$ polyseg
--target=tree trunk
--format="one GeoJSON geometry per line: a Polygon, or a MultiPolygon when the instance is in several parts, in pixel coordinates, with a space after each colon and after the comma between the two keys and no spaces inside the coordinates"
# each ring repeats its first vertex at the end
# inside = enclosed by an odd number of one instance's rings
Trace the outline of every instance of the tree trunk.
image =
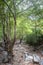
{"type": "Polygon", "coordinates": [[[16,3],[15,5],[16,1],[14,0],[13,0],[14,10],[14,35],[13,46],[15,44],[16,40],[16,3]]]}
{"type": "Polygon", "coordinates": [[[3,19],[2,23],[3,27],[3,38],[5,44],[5,23],[3,19]]]}
{"type": "Polygon", "coordinates": [[[15,44],[16,40],[16,17],[14,15],[14,35],[13,46],[15,44]]]}

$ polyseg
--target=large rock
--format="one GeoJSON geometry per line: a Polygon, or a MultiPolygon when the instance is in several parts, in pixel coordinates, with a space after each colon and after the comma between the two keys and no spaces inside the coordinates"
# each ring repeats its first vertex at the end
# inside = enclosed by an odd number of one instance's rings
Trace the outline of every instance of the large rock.
{"type": "Polygon", "coordinates": [[[8,55],[7,51],[2,51],[0,54],[0,62],[8,62],[8,55]]]}
{"type": "Polygon", "coordinates": [[[3,57],[3,56],[0,52],[0,63],[2,63],[3,57]]]}
{"type": "Polygon", "coordinates": [[[0,47],[0,52],[4,51],[4,48],[0,47]]]}
{"type": "Polygon", "coordinates": [[[41,59],[40,58],[37,54],[33,54],[33,60],[35,63],[39,63],[41,59]]]}
{"type": "Polygon", "coordinates": [[[43,65],[43,59],[40,59],[42,60],[38,63],[41,65],[43,65]]]}
{"type": "Polygon", "coordinates": [[[43,56],[43,50],[40,51],[43,56]]]}
{"type": "Polygon", "coordinates": [[[42,56],[40,61],[39,64],[42,65],[43,65],[43,56],[42,56]]]}
{"type": "Polygon", "coordinates": [[[11,63],[7,63],[6,65],[13,65],[11,63]]]}
{"type": "Polygon", "coordinates": [[[1,47],[5,47],[5,44],[3,40],[1,42],[0,40],[0,45],[1,47]]]}
{"type": "Polygon", "coordinates": [[[3,62],[8,62],[8,55],[7,51],[3,51],[2,53],[3,57],[3,62]]]}
{"type": "Polygon", "coordinates": [[[33,56],[29,55],[26,53],[25,56],[25,60],[31,62],[33,61],[33,56]]]}

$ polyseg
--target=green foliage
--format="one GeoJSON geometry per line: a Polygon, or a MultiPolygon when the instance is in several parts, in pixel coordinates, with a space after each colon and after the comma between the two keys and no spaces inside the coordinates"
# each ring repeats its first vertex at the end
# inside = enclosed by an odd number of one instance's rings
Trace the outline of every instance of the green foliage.
{"type": "Polygon", "coordinates": [[[32,34],[26,35],[26,44],[28,44],[34,46],[40,46],[38,45],[42,44],[43,40],[43,35],[41,34],[37,35],[33,33],[32,34]]]}
{"type": "MultiPolygon", "coordinates": [[[[15,21],[14,21],[14,18],[13,15],[15,15],[15,11],[16,11],[16,20],[17,22],[16,23],[17,25],[16,25],[16,36],[17,36],[17,38],[19,38],[20,39],[20,37],[24,36],[25,37],[26,36],[26,39],[28,44],[28,40],[30,44],[33,44],[34,45],[35,42],[35,46],[38,41],[37,40],[39,40],[39,36],[41,40],[40,33],[39,32],[42,31],[43,34],[43,0],[2,0],[0,1],[0,22],[2,20],[3,21],[3,15],[5,19],[7,19],[5,20],[6,24],[8,22],[10,23],[8,28],[11,26],[11,28],[10,28],[10,36],[12,38],[14,37],[14,23],[15,21]],[[8,19],[6,18],[7,15],[8,19]],[[4,14],[3,14],[3,11],[4,11],[4,14]],[[35,26],[36,26],[36,29],[35,29],[35,26]],[[26,36],[26,34],[29,34],[26,36]],[[14,4],[14,2],[16,3],[14,4]],[[8,21],[6,22],[6,20],[8,21]],[[37,36],[37,39],[36,39],[37,36]],[[17,9],[15,10],[15,9],[17,9]],[[9,14],[10,13],[10,15],[9,14]],[[10,20],[9,19],[10,18],[10,20]],[[37,25],[37,24],[39,24],[37,25]],[[40,29],[42,29],[40,30],[40,29]],[[35,32],[33,33],[33,32],[35,32]],[[36,34],[38,34],[36,35],[36,34]],[[29,17],[30,17],[30,18],[29,17]],[[42,21],[41,21],[42,20],[42,21]],[[36,22],[37,21],[37,22],[36,22]],[[36,23],[35,22],[36,22],[36,23]],[[29,39],[28,39],[29,38],[29,39]]],[[[1,27],[2,25],[0,27],[1,28],[0,30],[0,39],[2,35],[2,28],[1,27]]],[[[7,27],[6,28],[7,28],[7,27]]],[[[8,32],[9,33],[9,32],[8,32]]],[[[42,35],[41,35],[42,36],[42,35]]]]}

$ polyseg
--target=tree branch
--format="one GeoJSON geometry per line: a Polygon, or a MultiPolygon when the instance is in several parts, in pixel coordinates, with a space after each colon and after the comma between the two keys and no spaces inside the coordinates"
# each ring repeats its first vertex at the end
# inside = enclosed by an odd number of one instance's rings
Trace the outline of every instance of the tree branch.
{"type": "Polygon", "coordinates": [[[5,0],[3,0],[3,1],[7,6],[14,17],[14,14],[9,6],[5,0]]]}
{"type": "Polygon", "coordinates": [[[24,1],[22,0],[15,6],[17,6],[22,2],[24,1]]]}
{"type": "Polygon", "coordinates": [[[17,16],[28,10],[28,9],[32,7],[33,6],[29,7],[26,9],[17,13],[17,16]]]}

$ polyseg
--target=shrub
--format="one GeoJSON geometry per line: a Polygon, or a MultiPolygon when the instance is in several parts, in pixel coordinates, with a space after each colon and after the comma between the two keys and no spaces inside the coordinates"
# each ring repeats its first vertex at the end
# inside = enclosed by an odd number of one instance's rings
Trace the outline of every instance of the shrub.
{"type": "Polygon", "coordinates": [[[33,34],[26,35],[26,43],[33,46],[37,46],[40,45],[40,44],[43,40],[43,35],[39,34],[41,35],[37,35],[32,33],[33,34]]]}

